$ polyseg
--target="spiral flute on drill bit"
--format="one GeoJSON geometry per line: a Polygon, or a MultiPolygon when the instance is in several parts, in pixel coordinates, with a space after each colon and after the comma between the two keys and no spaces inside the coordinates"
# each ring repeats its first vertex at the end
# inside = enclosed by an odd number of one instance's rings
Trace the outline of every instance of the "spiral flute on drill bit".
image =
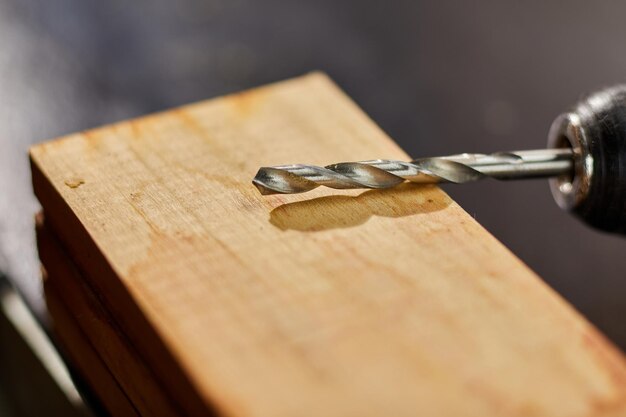
{"type": "Polygon", "coordinates": [[[499,179],[510,179],[566,175],[573,170],[572,153],[571,149],[544,149],[490,154],[464,154],[442,157],[422,158],[407,162],[383,159],[366,161],[337,163],[323,167],[311,165],[295,164],[260,168],[252,182],[262,194],[289,194],[306,192],[322,186],[338,189],[368,188],[373,189],[390,188],[407,181],[417,183],[464,183],[488,177],[499,179]]]}

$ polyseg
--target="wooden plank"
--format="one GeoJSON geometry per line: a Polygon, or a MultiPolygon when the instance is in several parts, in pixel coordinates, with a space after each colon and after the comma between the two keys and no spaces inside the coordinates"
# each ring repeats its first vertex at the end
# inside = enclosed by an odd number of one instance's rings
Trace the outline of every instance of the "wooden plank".
{"type": "Polygon", "coordinates": [[[33,184],[52,228],[129,338],[190,415],[215,411],[232,416],[353,415],[453,415],[476,416],[527,415],[623,415],[626,411],[626,366],[623,356],[591,326],[437,187],[402,186],[394,190],[338,193],[324,188],[300,195],[260,197],[249,181],[259,166],[304,161],[317,164],[373,158],[408,158],[404,153],[322,74],[313,75],[64,138],[32,148],[33,184]]]}
{"type": "Polygon", "coordinates": [[[44,291],[47,307],[53,322],[55,336],[62,349],[80,376],[85,381],[109,414],[116,416],[139,416],[137,411],[88,341],[73,318],[71,313],[61,300],[57,290],[51,285],[49,280],[44,275],[44,291]]]}
{"type": "MultiPolygon", "coordinates": [[[[54,236],[44,224],[42,216],[38,216],[37,225],[37,243],[40,258],[47,272],[44,288],[50,287],[46,293],[51,299],[51,313],[59,330],[66,333],[67,347],[76,351],[74,357],[85,373],[96,372],[96,363],[93,370],[83,362],[88,359],[80,357],[80,353],[91,356],[96,355],[105,366],[123,392],[142,416],[172,416],[181,414],[180,409],[163,389],[149,367],[143,361],[125,335],[119,331],[117,324],[90,289],[54,236]],[[67,318],[62,307],[66,307],[75,323],[67,323],[67,318]],[[92,355],[80,346],[87,344],[97,352],[92,355]],[[79,340],[72,330],[76,325],[84,341],[79,340]]],[[[103,392],[103,399],[109,399],[108,393],[103,392]]],[[[112,413],[112,415],[129,415],[125,414],[112,413]]],[[[96,385],[95,388],[105,389],[96,385]]],[[[102,381],[103,385],[108,381],[102,381]]]]}

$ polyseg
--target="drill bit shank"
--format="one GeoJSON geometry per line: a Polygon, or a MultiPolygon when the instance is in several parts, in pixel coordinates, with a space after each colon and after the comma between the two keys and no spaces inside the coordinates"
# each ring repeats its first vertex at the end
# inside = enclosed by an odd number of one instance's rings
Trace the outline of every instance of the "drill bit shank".
{"type": "Polygon", "coordinates": [[[551,177],[573,173],[573,155],[571,149],[544,149],[488,154],[463,154],[441,157],[422,158],[407,162],[392,160],[375,160],[332,164],[325,167],[297,164],[260,168],[252,182],[262,194],[286,194],[306,192],[323,185],[330,188],[341,189],[367,188],[376,189],[393,187],[407,181],[418,183],[464,183],[489,177],[499,179],[517,179],[543,177],[551,177]]]}

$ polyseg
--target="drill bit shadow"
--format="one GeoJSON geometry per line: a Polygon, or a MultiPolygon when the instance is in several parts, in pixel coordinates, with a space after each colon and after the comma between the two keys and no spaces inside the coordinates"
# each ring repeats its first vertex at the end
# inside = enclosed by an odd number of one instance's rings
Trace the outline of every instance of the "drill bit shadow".
{"type": "Polygon", "coordinates": [[[442,210],[448,206],[452,200],[445,195],[444,199],[440,193],[435,193],[436,187],[432,185],[419,185],[407,183],[390,189],[366,191],[357,196],[338,195],[321,197],[292,203],[287,203],[277,207],[270,212],[270,223],[282,230],[293,230],[309,232],[321,231],[333,229],[354,227],[365,223],[373,216],[396,218],[442,210]]]}

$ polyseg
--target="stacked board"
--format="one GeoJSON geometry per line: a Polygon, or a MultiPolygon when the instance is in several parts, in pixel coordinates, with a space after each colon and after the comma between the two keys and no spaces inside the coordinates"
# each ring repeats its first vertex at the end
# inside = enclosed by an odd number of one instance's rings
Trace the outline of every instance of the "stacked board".
{"type": "Polygon", "coordinates": [[[45,290],[62,344],[114,415],[343,416],[415,415],[462,416],[626,416],[626,363],[622,354],[555,293],[436,186],[405,185],[389,190],[339,192],[322,188],[300,195],[261,196],[250,182],[259,166],[303,162],[321,165],[348,160],[409,158],[323,74],[312,75],[51,141],[31,148],[33,185],[45,213],[38,221],[39,253],[46,273],[45,290]]]}

